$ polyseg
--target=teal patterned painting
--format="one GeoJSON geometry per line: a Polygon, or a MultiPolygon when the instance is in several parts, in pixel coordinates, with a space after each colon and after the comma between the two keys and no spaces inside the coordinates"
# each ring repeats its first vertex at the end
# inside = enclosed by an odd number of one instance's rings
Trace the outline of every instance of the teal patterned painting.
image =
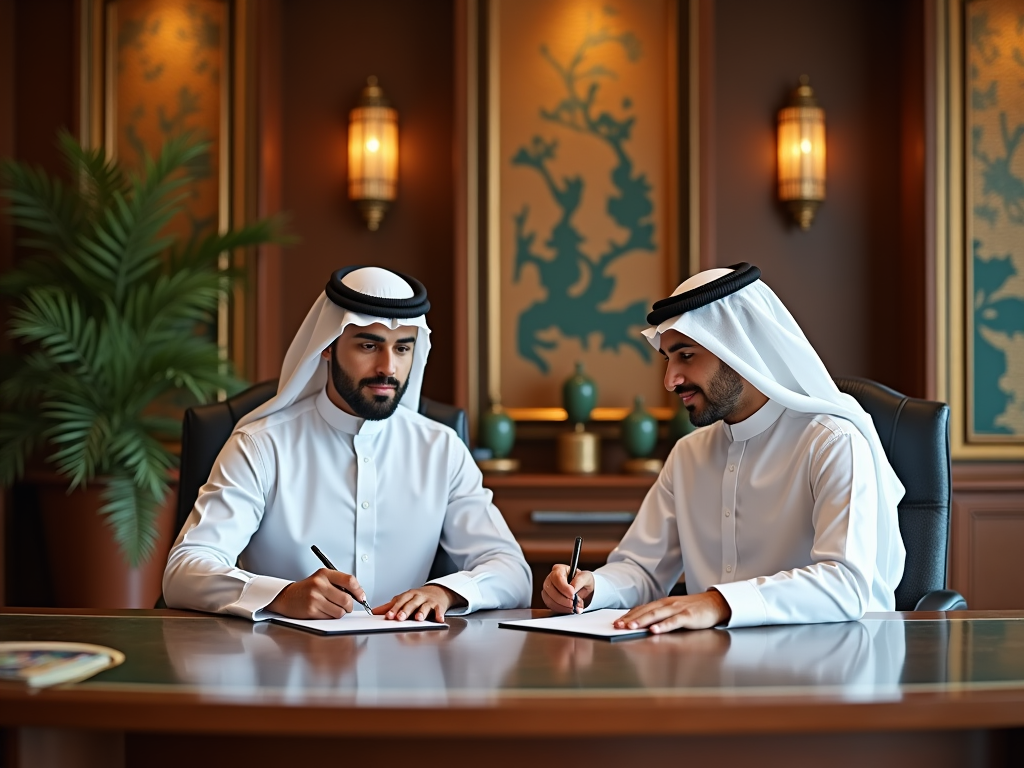
{"type": "Polygon", "coordinates": [[[967,325],[968,441],[1024,443],[1024,145],[1024,0],[978,0],[967,4],[967,115],[968,119],[967,176],[968,193],[967,230],[969,246],[967,269],[968,292],[967,325]]]}
{"type": "Polygon", "coordinates": [[[673,4],[656,0],[508,0],[499,3],[500,35],[500,189],[500,342],[502,403],[509,409],[561,405],[560,388],[579,360],[597,381],[600,407],[625,407],[640,393],[655,407],[666,400],[652,349],[640,334],[652,302],[672,292],[677,256],[670,241],[671,163],[668,157],[674,106],[670,98],[669,15],[673,4]]]}

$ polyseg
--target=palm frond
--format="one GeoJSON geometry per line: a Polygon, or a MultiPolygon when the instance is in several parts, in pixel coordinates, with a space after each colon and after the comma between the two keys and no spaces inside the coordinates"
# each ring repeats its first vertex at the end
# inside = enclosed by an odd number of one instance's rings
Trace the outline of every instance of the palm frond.
{"type": "Polygon", "coordinates": [[[12,311],[9,334],[12,338],[39,343],[42,349],[56,364],[74,367],[80,374],[87,374],[91,370],[96,347],[97,331],[95,318],[86,316],[82,311],[77,296],[49,289],[30,289],[21,306],[12,311]]]}
{"type": "Polygon", "coordinates": [[[0,291],[14,297],[6,334],[28,347],[19,364],[5,371],[0,386],[0,483],[8,484],[23,473],[27,454],[45,442],[48,456],[73,489],[102,474],[114,478],[105,491],[103,510],[128,558],[135,564],[150,554],[155,538],[153,523],[160,502],[167,496],[168,472],[177,460],[160,440],[180,434],[180,424],[152,407],[154,402],[207,401],[222,391],[237,392],[244,384],[234,375],[203,327],[213,322],[219,301],[243,273],[219,268],[222,254],[271,242],[286,242],[282,218],[263,220],[236,230],[189,240],[181,238],[172,222],[185,211],[191,183],[210,146],[187,135],[168,141],[156,157],[145,156],[141,172],[130,173],[100,150],[85,149],[64,132],[57,141],[76,181],[68,185],[31,166],[11,162],[0,164],[0,178],[12,217],[34,255],[0,280],[0,291]]]}
{"type": "Polygon", "coordinates": [[[166,485],[162,494],[153,494],[150,489],[136,485],[131,475],[123,473],[112,477],[103,493],[104,505],[99,512],[105,515],[114,532],[115,538],[132,566],[146,561],[152,552],[157,538],[155,523],[159,509],[166,496],[167,490],[166,485]]]}
{"type": "Polygon", "coordinates": [[[79,231],[83,224],[83,214],[79,198],[73,189],[68,189],[60,179],[51,178],[43,170],[24,163],[5,161],[0,164],[0,178],[4,183],[3,195],[9,199],[8,211],[21,228],[37,233],[38,237],[32,244],[58,255],[76,250],[79,231]]]}
{"type": "Polygon", "coordinates": [[[167,470],[175,465],[175,457],[161,443],[141,428],[124,429],[109,442],[112,456],[116,461],[134,474],[133,480],[136,486],[147,489],[155,495],[160,495],[167,484],[167,470]]]}
{"type": "Polygon", "coordinates": [[[0,412],[0,485],[9,486],[19,477],[23,476],[25,459],[30,454],[41,437],[43,422],[38,412],[33,409],[28,411],[0,412]]]}
{"type": "Polygon", "coordinates": [[[45,433],[46,438],[58,449],[47,459],[56,464],[59,471],[70,479],[70,490],[82,485],[97,475],[97,468],[107,464],[112,431],[109,417],[94,405],[79,398],[62,401],[50,401],[43,404],[43,414],[52,425],[45,433]]]}
{"type": "Polygon", "coordinates": [[[169,265],[171,270],[186,268],[216,268],[221,253],[229,253],[241,248],[251,247],[273,242],[281,244],[289,244],[294,240],[284,234],[287,218],[279,215],[260,220],[251,224],[229,232],[212,234],[197,242],[191,243],[179,254],[175,254],[169,265]]]}
{"type": "Polygon", "coordinates": [[[74,137],[66,130],[61,130],[58,134],[58,145],[74,178],[78,178],[82,196],[94,215],[108,207],[114,193],[124,193],[127,188],[127,181],[122,171],[114,160],[108,160],[103,148],[89,149],[82,147],[74,137]]]}

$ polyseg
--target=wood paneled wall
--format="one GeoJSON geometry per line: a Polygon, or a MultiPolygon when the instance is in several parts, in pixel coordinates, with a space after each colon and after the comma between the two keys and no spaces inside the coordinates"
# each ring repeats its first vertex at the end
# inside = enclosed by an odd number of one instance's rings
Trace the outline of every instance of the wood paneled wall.
{"type": "Polygon", "coordinates": [[[865,375],[914,395],[923,395],[924,296],[923,261],[924,222],[912,233],[901,230],[903,155],[914,147],[923,128],[923,81],[913,50],[920,53],[923,28],[910,12],[921,4],[916,0],[895,3],[882,0],[716,0],[714,7],[715,257],[718,266],[747,260],[761,267],[765,281],[790,309],[833,375],[865,375]],[[801,232],[776,200],[776,116],[801,74],[807,74],[827,117],[827,198],[809,232],[801,232]],[[913,65],[905,83],[900,79],[905,56],[913,65]]]}
{"type": "Polygon", "coordinates": [[[453,142],[455,111],[454,84],[454,9],[452,0],[376,0],[372,2],[305,0],[281,5],[282,207],[291,213],[292,228],[302,241],[284,252],[280,286],[282,359],[286,347],[333,270],[352,263],[375,264],[410,273],[426,284],[431,300],[432,351],[423,390],[426,396],[451,403],[454,393],[454,193],[453,142]],[[398,197],[377,232],[369,232],[347,197],[347,117],[369,75],[375,75],[398,111],[400,136],[398,197]]]}

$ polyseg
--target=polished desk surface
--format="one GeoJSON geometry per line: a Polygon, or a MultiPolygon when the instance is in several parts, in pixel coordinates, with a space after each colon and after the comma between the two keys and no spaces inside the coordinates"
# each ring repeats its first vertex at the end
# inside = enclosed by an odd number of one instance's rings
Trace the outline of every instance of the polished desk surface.
{"type": "Polygon", "coordinates": [[[0,686],[0,725],[86,728],[116,725],[125,730],[223,731],[289,734],[393,734],[396,712],[417,714],[402,721],[406,733],[553,735],[565,731],[565,712],[573,712],[577,733],[612,734],[758,733],[861,729],[999,728],[1024,726],[1024,612],[971,612],[920,614],[868,614],[861,622],[686,632],[617,643],[498,628],[498,620],[547,614],[536,610],[487,612],[450,620],[448,631],[324,637],[266,623],[177,611],[115,611],[56,615],[5,610],[0,617],[0,640],[69,640],[107,645],[125,652],[126,662],[79,684],[32,692],[10,685],[0,686]]]}

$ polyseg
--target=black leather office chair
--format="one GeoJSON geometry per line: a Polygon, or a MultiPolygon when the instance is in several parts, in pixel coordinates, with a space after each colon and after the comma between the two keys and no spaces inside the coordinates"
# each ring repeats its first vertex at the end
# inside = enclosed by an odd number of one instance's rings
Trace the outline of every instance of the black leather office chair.
{"type": "MultiPolygon", "coordinates": [[[[898,506],[898,521],[906,552],[904,575],[895,592],[895,606],[898,611],[927,610],[934,611],[965,610],[968,604],[959,593],[945,588],[951,492],[951,474],[948,425],[950,408],[945,404],[908,397],[868,379],[848,377],[835,379],[838,389],[854,397],[871,417],[888,460],[907,491],[898,506]]],[[[686,595],[685,583],[679,583],[670,591],[671,595],[686,595]]]]}
{"type": "MultiPolygon", "coordinates": [[[[175,530],[180,531],[194,506],[200,489],[208,480],[217,456],[241,418],[276,395],[278,381],[272,380],[259,383],[225,401],[196,406],[186,410],[183,420],[178,500],[175,530]]],[[[421,397],[419,408],[421,414],[452,428],[468,447],[468,422],[465,410],[421,397]]],[[[455,564],[440,546],[428,578],[437,578],[457,571],[455,564]]]]}
{"type": "Polygon", "coordinates": [[[945,588],[951,495],[951,473],[949,439],[949,408],[946,404],[908,397],[867,378],[835,378],[839,390],[853,396],[871,416],[888,460],[907,491],[898,506],[899,526],[907,554],[904,575],[895,592],[896,610],[963,610],[967,608],[965,599],[956,592],[945,588]]]}

